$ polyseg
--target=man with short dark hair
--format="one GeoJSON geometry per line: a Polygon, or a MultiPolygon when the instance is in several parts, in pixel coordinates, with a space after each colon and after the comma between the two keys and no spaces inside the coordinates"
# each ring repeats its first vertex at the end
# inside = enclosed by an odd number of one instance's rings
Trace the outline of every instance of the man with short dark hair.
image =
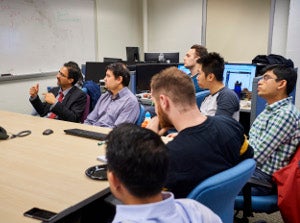
{"type": "Polygon", "coordinates": [[[162,222],[191,222],[200,223],[208,222],[221,223],[220,218],[209,209],[196,201],[189,199],[181,199],[175,200],[173,194],[169,192],[161,192],[163,186],[167,175],[168,165],[168,158],[167,149],[160,136],[150,130],[131,124],[120,124],[110,132],[107,138],[106,154],[108,169],[107,174],[111,192],[124,204],[116,206],[116,214],[112,223],[125,222],[162,222]]]}
{"type": "MultiPolygon", "coordinates": [[[[261,181],[267,181],[275,186],[272,180],[272,174],[288,164],[296,150],[296,148],[300,141],[300,113],[299,111],[292,102],[292,97],[288,96],[293,90],[296,84],[297,78],[297,72],[292,68],[285,67],[284,65],[272,65],[265,68],[262,78],[259,80],[257,89],[258,95],[266,100],[267,104],[263,112],[258,115],[251,126],[249,134],[249,144],[254,148],[254,157],[257,162],[257,167],[253,177],[261,181]]],[[[252,193],[256,195],[263,195],[273,193],[275,189],[269,190],[265,188],[257,187],[253,189],[252,193]]]]}
{"type": "Polygon", "coordinates": [[[106,66],[106,75],[104,79],[107,92],[101,95],[96,104],[93,110],[87,117],[83,124],[86,124],[112,128],[120,124],[125,122],[130,123],[134,123],[137,121],[140,111],[140,107],[137,98],[127,87],[129,83],[130,79],[130,75],[129,71],[126,66],[122,63],[114,63],[106,66]]]}
{"type": "Polygon", "coordinates": [[[85,108],[86,104],[87,97],[85,93],[77,87],[75,85],[78,81],[82,79],[81,71],[77,63],[71,61],[64,64],[63,66],[58,72],[56,76],[57,82],[58,87],[54,87],[47,93],[43,94],[45,102],[42,102],[38,95],[39,89],[39,83],[31,87],[29,91],[30,97],[30,101],[34,108],[38,113],[42,117],[54,118],[56,119],[73,122],[80,122],[82,116],[85,108]]]}
{"type": "Polygon", "coordinates": [[[203,46],[196,44],[195,44],[191,46],[191,47],[187,52],[184,58],[184,66],[190,70],[190,74],[188,74],[191,78],[193,81],[195,87],[196,93],[202,91],[203,89],[199,87],[199,86],[197,82],[198,68],[197,60],[207,55],[208,54],[207,49],[203,46]]]}
{"type": "MultiPolygon", "coordinates": [[[[167,189],[173,192],[177,198],[181,197],[185,197],[202,181],[215,174],[232,167],[239,163],[241,159],[240,150],[244,142],[244,134],[243,127],[235,120],[229,117],[223,116],[216,116],[212,117],[203,115],[198,108],[194,96],[195,92],[193,84],[191,80],[186,74],[174,67],[171,67],[152,77],[151,84],[151,92],[154,103],[157,116],[153,118],[147,127],[161,135],[165,133],[168,128],[175,127],[179,134],[171,141],[166,145],[169,149],[170,165],[167,180],[165,185],[167,189]]],[[[251,153],[252,149],[247,149],[247,154],[244,158],[251,157],[251,153]]]]}
{"type": "Polygon", "coordinates": [[[235,119],[239,122],[239,112],[240,108],[239,99],[236,93],[232,90],[226,87],[223,83],[224,59],[217,53],[209,53],[208,55],[197,60],[197,62],[199,65],[199,73],[197,77],[197,80],[200,87],[209,89],[210,93],[203,101],[201,104],[200,109],[203,114],[211,116],[218,115],[226,115],[235,119]]]}

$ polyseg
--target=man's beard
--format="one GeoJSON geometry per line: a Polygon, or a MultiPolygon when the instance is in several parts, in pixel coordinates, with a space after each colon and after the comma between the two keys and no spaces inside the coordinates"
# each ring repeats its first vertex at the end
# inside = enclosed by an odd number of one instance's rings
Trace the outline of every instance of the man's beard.
{"type": "Polygon", "coordinates": [[[166,114],[162,109],[160,105],[161,104],[157,104],[157,110],[158,116],[160,127],[161,128],[171,128],[175,127],[173,125],[166,114]]]}

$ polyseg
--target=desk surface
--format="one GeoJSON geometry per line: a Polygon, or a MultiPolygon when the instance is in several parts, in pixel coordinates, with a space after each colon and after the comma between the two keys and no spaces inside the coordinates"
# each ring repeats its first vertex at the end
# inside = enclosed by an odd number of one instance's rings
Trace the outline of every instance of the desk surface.
{"type": "Polygon", "coordinates": [[[62,121],[30,116],[22,114],[0,111],[0,125],[7,130],[8,134],[17,133],[24,130],[31,130],[32,134],[28,136],[5,140],[0,140],[0,198],[1,202],[0,207],[0,214],[1,222],[11,223],[12,222],[37,222],[39,221],[23,216],[23,213],[33,207],[37,207],[59,213],[56,220],[82,207],[109,192],[109,186],[107,181],[98,181],[88,178],[85,174],[85,170],[92,166],[100,164],[96,159],[98,155],[104,154],[104,148],[97,145],[98,141],[69,135],[66,135],[63,130],[69,128],[80,128],[107,133],[109,129],[62,121]],[[53,129],[54,133],[47,136],[42,135],[43,130],[48,128],[53,129]]]}
{"type": "Polygon", "coordinates": [[[247,100],[241,100],[240,103],[240,111],[243,112],[249,112],[250,114],[251,110],[251,101],[247,100]]]}

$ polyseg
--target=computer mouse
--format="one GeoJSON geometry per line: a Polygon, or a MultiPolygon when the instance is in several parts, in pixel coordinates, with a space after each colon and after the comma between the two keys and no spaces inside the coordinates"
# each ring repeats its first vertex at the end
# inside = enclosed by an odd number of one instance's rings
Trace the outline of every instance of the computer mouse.
{"type": "Polygon", "coordinates": [[[49,135],[53,133],[53,130],[51,129],[48,129],[44,130],[42,134],[45,135],[49,135]]]}

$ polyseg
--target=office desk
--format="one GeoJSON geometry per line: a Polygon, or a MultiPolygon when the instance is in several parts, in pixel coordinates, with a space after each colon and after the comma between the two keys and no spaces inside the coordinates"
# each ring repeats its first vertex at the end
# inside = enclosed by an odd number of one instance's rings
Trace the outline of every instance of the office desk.
{"type": "Polygon", "coordinates": [[[247,100],[241,100],[240,103],[240,118],[239,122],[243,125],[245,133],[248,137],[249,133],[250,127],[250,122],[251,106],[251,101],[247,100]]]}
{"type": "Polygon", "coordinates": [[[0,207],[0,216],[1,222],[10,223],[39,222],[39,221],[23,216],[23,213],[33,207],[37,207],[59,213],[55,221],[83,207],[93,201],[109,193],[109,186],[107,181],[98,181],[88,178],[85,174],[85,169],[101,163],[96,160],[96,156],[104,154],[104,148],[97,145],[98,141],[69,135],[66,135],[63,130],[69,128],[80,128],[107,133],[109,129],[68,122],[37,117],[22,114],[0,111],[0,126],[6,129],[9,134],[16,133],[27,129],[32,131],[31,135],[7,140],[0,140],[0,198],[1,202],[0,207]],[[47,136],[42,135],[43,130],[48,128],[53,129],[54,133],[47,136]]]}

